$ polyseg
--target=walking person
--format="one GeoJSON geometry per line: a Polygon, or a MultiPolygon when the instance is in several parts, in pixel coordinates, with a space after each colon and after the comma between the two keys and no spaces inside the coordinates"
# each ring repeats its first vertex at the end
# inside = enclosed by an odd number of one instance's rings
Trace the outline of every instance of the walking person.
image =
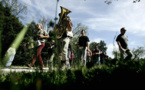
{"type": "Polygon", "coordinates": [[[74,63],[74,59],[73,61],[74,57],[74,54],[71,50],[71,54],[69,58],[69,59],[70,66],[71,68],[74,63]]]}
{"type": "Polygon", "coordinates": [[[99,65],[100,63],[99,58],[100,60],[100,54],[103,52],[99,51],[98,46],[97,45],[94,52],[93,51],[94,59],[94,65],[99,65]]]}
{"type": "Polygon", "coordinates": [[[92,52],[87,50],[87,63],[91,63],[92,52]]]}
{"type": "Polygon", "coordinates": [[[120,53],[120,58],[123,60],[130,60],[133,55],[129,48],[128,47],[128,37],[124,34],[126,33],[126,29],[124,27],[120,29],[120,31],[121,33],[117,36],[116,41],[118,45],[120,53]],[[125,53],[127,55],[125,58],[125,53]]]}
{"type": "Polygon", "coordinates": [[[105,60],[104,61],[105,57],[105,53],[102,49],[99,51],[103,52],[100,54],[100,64],[104,64],[105,60]]]}
{"type": "Polygon", "coordinates": [[[95,49],[93,49],[92,52],[92,63],[96,62],[95,61],[95,56],[94,52],[95,54],[95,49]]]}
{"type": "Polygon", "coordinates": [[[48,48],[48,55],[47,64],[49,65],[47,65],[51,71],[53,68],[53,59],[55,55],[54,50],[55,52],[55,41],[53,39],[52,42],[51,42],[49,47],[48,48]]]}
{"type": "Polygon", "coordinates": [[[37,53],[35,54],[34,55],[32,60],[30,64],[28,64],[28,67],[32,67],[36,61],[36,57],[41,65],[42,68],[44,66],[43,61],[41,56],[41,52],[45,45],[45,39],[49,38],[49,37],[48,33],[44,30],[42,28],[42,24],[38,23],[37,26],[38,31],[37,34],[37,39],[38,43],[37,46],[38,44],[37,49],[37,53]]]}
{"type": "MultiPolygon", "coordinates": [[[[64,16],[64,19],[63,17],[60,25],[56,25],[56,27],[60,30],[58,31],[62,31],[62,37],[61,37],[57,39],[57,52],[59,59],[58,63],[59,61],[60,63],[60,67],[62,70],[66,69],[66,62],[68,59],[68,51],[69,43],[71,39],[73,36],[72,29],[72,25],[71,20],[68,16],[64,16]]],[[[60,14],[59,15],[60,17],[60,14]]]]}
{"type": "Polygon", "coordinates": [[[79,63],[83,66],[86,66],[87,52],[88,50],[90,53],[89,44],[89,40],[88,36],[85,36],[85,30],[82,30],[81,33],[81,37],[79,37],[79,43],[78,41],[79,47],[79,58],[81,62],[79,63]]]}
{"type": "Polygon", "coordinates": [[[66,61],[66,67],[69,68],[70,68],[70,59],[69,59],[71,55],[72,49],[71,48],[71,44],[69,44],[68,48],[68,52],[67,56],[68,54],[68,59],[66,61]]]}

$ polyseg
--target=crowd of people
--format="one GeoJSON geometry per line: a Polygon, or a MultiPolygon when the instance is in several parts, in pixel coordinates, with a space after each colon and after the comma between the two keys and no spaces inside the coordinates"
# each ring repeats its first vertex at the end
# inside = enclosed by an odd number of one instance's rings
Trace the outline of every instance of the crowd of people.
{"type": "MultiPolygon", "coordinates": [[[[70,41],[73,36],[72,29],[71,22],[70,18],[68,21],[69,22],[62,24],[67,26],[66,28],[68,29],[69,33],[71,32],[72,34],[69,34],[68,36],[67,32],[64,33],[61,38],[57,39],[56,41],[54,40],[51,41],[49,46],[48,49],[48,55],[46,67],[47,65],[49,68],[53,68],[53,60],[56,55],[58,59],[59,64],[62,69],[73,67],[71,66],[75,64],[82,66],[86,66],[87,63],[94,63],[94,65],[96,65],[100,63],[104,63],[105,57],[107,60],[107,55],[105,54],[101,51],[100,52],[97,46],[96,47],[92,52],[89,48],[89,40],[88,36],[85,35],[85,30],[80,31],[81,35],[79,38],[78,43],[77,45],[79,50],[78,51],[77,55],[74,55],[74,54],[71,47],[70,41]],[[54,51],[56,48],[56,53],[54,53],[54,51]],[[56,46],[58,47],[55,47],[56,46]]],[[[29,67],[33,67],[34,63],[36,62],[36,58],[37,58],[42,68],[43,66],[44,68],[44,64],[41,56],[41,52],[45,45],[45,43],[46,39],[50,38],[47,32],[46,31],[42,29],[42,24],[38,23],[37,25],[38,31],[37,35],[38,37],[37,43],[38,43],[37,53],[35,53],[32,60],[27,66],[29,67]]],[[[56,26],[59,28],[60,28],[60,26],[56,26]]]]}
{"type": "MultiPolygon", "coordinates": [[[[91,63],[94,65],[104,64],[107,59],[108,61],[108,56],[106,52],[104,52],[97,47],[99,46],[97,46],[91,51],[89,47],[89,37],[85,35],[85,30],[80,31],[81,35],[77,43],[78,50],[77,55],[74,55],[74,54],[71,47],[70,40],[73,38],[72,27],[71,19],[69,18],[63,18],[60,25],[56,25],[55,29],[57,29],[60,31],[65,31],[61,34],[63,35],[55,41],[56,40],[52,40],[48,48],[48,53],[47,64],[46,64],[49,68],[53,68],[53,60],[55,56],[58,58],[58,61],[60,65],[60,68],[65,69],[65,68],[69,68],[73,65],[76,64],[81,66],[85,66],[89,63],[91,63]],[[54,51],[56,48],[56,54],[54,51]]],[[[38,31],[37,34],[37,48],[36,52],[33,57],[32,61],[28,64],[26,65],[29,67],[33,67],[37,59],[39,62],[41,67],[44,67],[44,64],[41,56],[41,52],[45,45],[46,39],[50,38],[49,34],[44,30],[43,31],[43,27],[41,23],[38,23],[37,26],[38,31]]],[[[131,58],[133,55],[129,48],[128,47],[128,39],[126,35],[125,34],[126,30],[125,28],[121,28],[120,31],[121,32],[118,36],[116,40],[117,44],[118,44],[121,55],[121,59],[126,60],[131,59],[131,58]],[[125,57],[123,56],[128,55],[125,57]]],[[[11,66],[11,64],[14,58],[15,52],[14,52],[10,58],[10,59],[6,65],[7,66],[11,66]]],[[[8,51],[10,51],[9,49],[8,51]]]]}

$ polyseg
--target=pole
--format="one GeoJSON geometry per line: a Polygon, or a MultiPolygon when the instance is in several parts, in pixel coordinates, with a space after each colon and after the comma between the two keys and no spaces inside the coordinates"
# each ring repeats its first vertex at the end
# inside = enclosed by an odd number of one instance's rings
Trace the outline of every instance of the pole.
{"type": "Polygon", "coordinates": [[[57,8],[59,0],[57,0],[56,5],[56,9],[55,16],[54,21],[55,19],[54,27],[56,24],[57,19],[58,21],[57,14],[57,8]]]}

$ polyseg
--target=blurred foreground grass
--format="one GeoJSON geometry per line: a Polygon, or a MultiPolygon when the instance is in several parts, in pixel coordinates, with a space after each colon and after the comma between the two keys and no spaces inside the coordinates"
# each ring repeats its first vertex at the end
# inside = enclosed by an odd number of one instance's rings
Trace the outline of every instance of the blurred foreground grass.
{"type": "MultiPolygon", "coordinates": [[[[11,46],[9,48],[11,47],[14,48],[16,51],[19,47],[24,38],[24,37],[26,33],[30,24],[29,24],[23,28],[17,35],[17,37],[15,38],[15,40],[12,42],[11,46]]],[[[0,66],[5,66],[10,56],[7,51],[5,55],[2,59],[0,55],[0,66]]],[[[1,52],[1,50],[2,48],[1,48],[1,44],[2,42],[0,41],[0,52],[1,52]]],[[[0,34],[2,33],[0,32],[0,34]]],[[[1,38],[0,39],[1,40],[1,38]]],[[[1,54],[1,53],[0,53],[1,54]]]]}
{"type": "Polygon", "coordinates": [[[37,69],[36,72],[22,72],[16,73],[16,72],[4,74],[0,73],[0,90],[24,90],[28,89],[39,90],[59,89],[57,90],[66,89],[88,89],[89,87],[89,90],[93,89],[102,88],[102,89],[107,87],[108,88],[113,88],[117,86],[119,87],[117,88],[126,87],[134,87],[139,85],[142,84],[143,81],[145,81],[145,63],[143,62],[133,61],[130,61],[126,62],[120,63],[109,65],[100,65],[89,68],[84,68],[84,67],[77,69],[68,70],[60,71],[62,70],[43,72],[37,72],[37,69]]]}

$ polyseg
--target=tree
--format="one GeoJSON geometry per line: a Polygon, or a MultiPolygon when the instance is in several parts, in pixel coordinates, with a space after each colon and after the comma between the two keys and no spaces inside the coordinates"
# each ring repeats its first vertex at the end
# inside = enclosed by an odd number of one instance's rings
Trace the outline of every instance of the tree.
{"type": "Polygon", "coordinates": [[[81,24],[83,23],[78,23],[76,27],[74,25],[73,33],[74,37],[80,36],[81,34],[81,30],[85,30],[87,36],[88,35],[89,35],[88,31],[88,27],[84,25],[81,24]]]}
{"type": "Polygon", "coordinates": [[[100,50],[104,51],[105,53],[107,49],[106,44],[102,39],[99,43],[99,46],[98,46],[100,50]]]}
{"type": "Polygon", "coordinates": [[[32,42],[30,41],[31,39],[36,40],[36,35],[38,30],[37,29],[37,25],[34,21],[29,25],[28,30],[28,31],[25,36],[24,41],[24,42],[28,43],[26,42],[32,42]]]}
{"type": "Polygon", "coordinates": [[[0,3],[1,7],[1,10],[0,10],[2,14],[0,17],[2,18],[2,20],[3,24],[1,26],[2,30],[1,28],[2,34],[1,39],[2,37],[1,41],[2,39],[2,49],[3,47],[2,52],[2,57],[4,55],[8,48],[9,47],[16,36],[20,31],[23,27],[22,23],[20,22],[18,18],[13,15],[12,15],[10,10],[12,10],[8,7],[4,7],[2,4],[2,2],[0,2],[1,4],[0,3]]]}
{"type": "Polygon", "coordinates": [[[142,59],[140,58],[144,57],[145,53],[145,48],[140,46],[141,47],[134,48],[132,51],[132,52],[134,55],[134,59],[142,59]]]}
{"type": "Polygon", "coordinates": [[[19,21],[19,17],[21,17],[20,12],[21,14],[26,12],[26,6],[24,6],[20,4],[19,5],[17,0],[1,0],[0,3],[0,9],[1,13],[0,17],[2,22],[1,26],[2,30],[1,28],[2,35],[1,36],[2,39],[1,39],[3,43],[2,44],[2,48],[3,48],[2,52],[2,56],[3,56],[8,48],[9,47],[16,36],[23,27],[22,23],[19,21]]]}
{"type": "Polygon", "coordinates": [[[95,42],[90,43],[90,50],[91,50],[95,49],[96,46],[98,46],[99,50],[103,50],[101,51],[106,52],[107,50],[106,44],[102,39],[99,43],[95,42]]]}
{"type": "Polygon", "coordinates": [[[3,10],[4,12],[4,8],[1,2],[0,5],[0,60],[3,58],[1,57],[2,53],[1,54],[2,50],[2,42],[1,39],[2,41],[1,35],[2,37],[3,26],[4,18],[4,14],[3,10]]]}
{"type": "Polygon", "coordinates": [[[96,42],[91,42],[89,46],[91,51],[93,51],[93,48],[94,50],[97,45],[98,47],[98,43],[96,42]]]}
{"type": "Polygon", "coordinates": [[[54,22],[53,21],[48,19],[44,17],[43,17],[38,21],[43,25],[43,29],[47,30],[48,33],[49,31],[50,30],[48,29],[53,28],[54,24],[54,22]]]}
{"type": "Polygon", "coordinates": [[[114,59],[119,59],[120,57],[120,52],[118,50],[114,49],[113,48],[112,54],[114,55],[114,59]]]}
{"type": "MultiPolygon", "coordinates": [[[[20,22],[18,17],[16,17],[13,13],[12,15],[11,8],[5,5],[4,6],[2,2],[0,2],[0,25],[1,39],[0,39],[2,43],[1,44],[1,49],[2,47],[1,54],[3,56],[4,56],[7,50],[13,42],[18,34],[22,29],[24,27],[22,23],[20,22]]],[[[17,53],[14,60],[13,64],[22,65],[20,64],[24,62],[27,60],[23,60],[26,58],[29,56],[31,55],[27,53],[24,54],[24,53],[25,51],[23,50],[27,50],[28,49],[23,49],[22,51],[22,49],[20,46],[17,51],[17,53]],[[26,57],[24,59],[23,55],[26,57]]],[[[30,38],[29,38],[31,35],[30,36],[28,32],[23,42],[26,42],[28,39],[28,42],[30,38]]],[[[33,31],[32,33],[34,33],[33,31]]],[[[29,52],[30,54],[30,51],[29,52]]]]}
{"type": "Polygon", "coordinates": [[[22,19],[24,19],[24,15],[28,14],[27,13],[27,6],[23,5],[22,4],[17,1],[19,0],[1,0],[2,4],[6,7],[9,7],[11,14],[12,14],[16,17],[22,19]]]}

